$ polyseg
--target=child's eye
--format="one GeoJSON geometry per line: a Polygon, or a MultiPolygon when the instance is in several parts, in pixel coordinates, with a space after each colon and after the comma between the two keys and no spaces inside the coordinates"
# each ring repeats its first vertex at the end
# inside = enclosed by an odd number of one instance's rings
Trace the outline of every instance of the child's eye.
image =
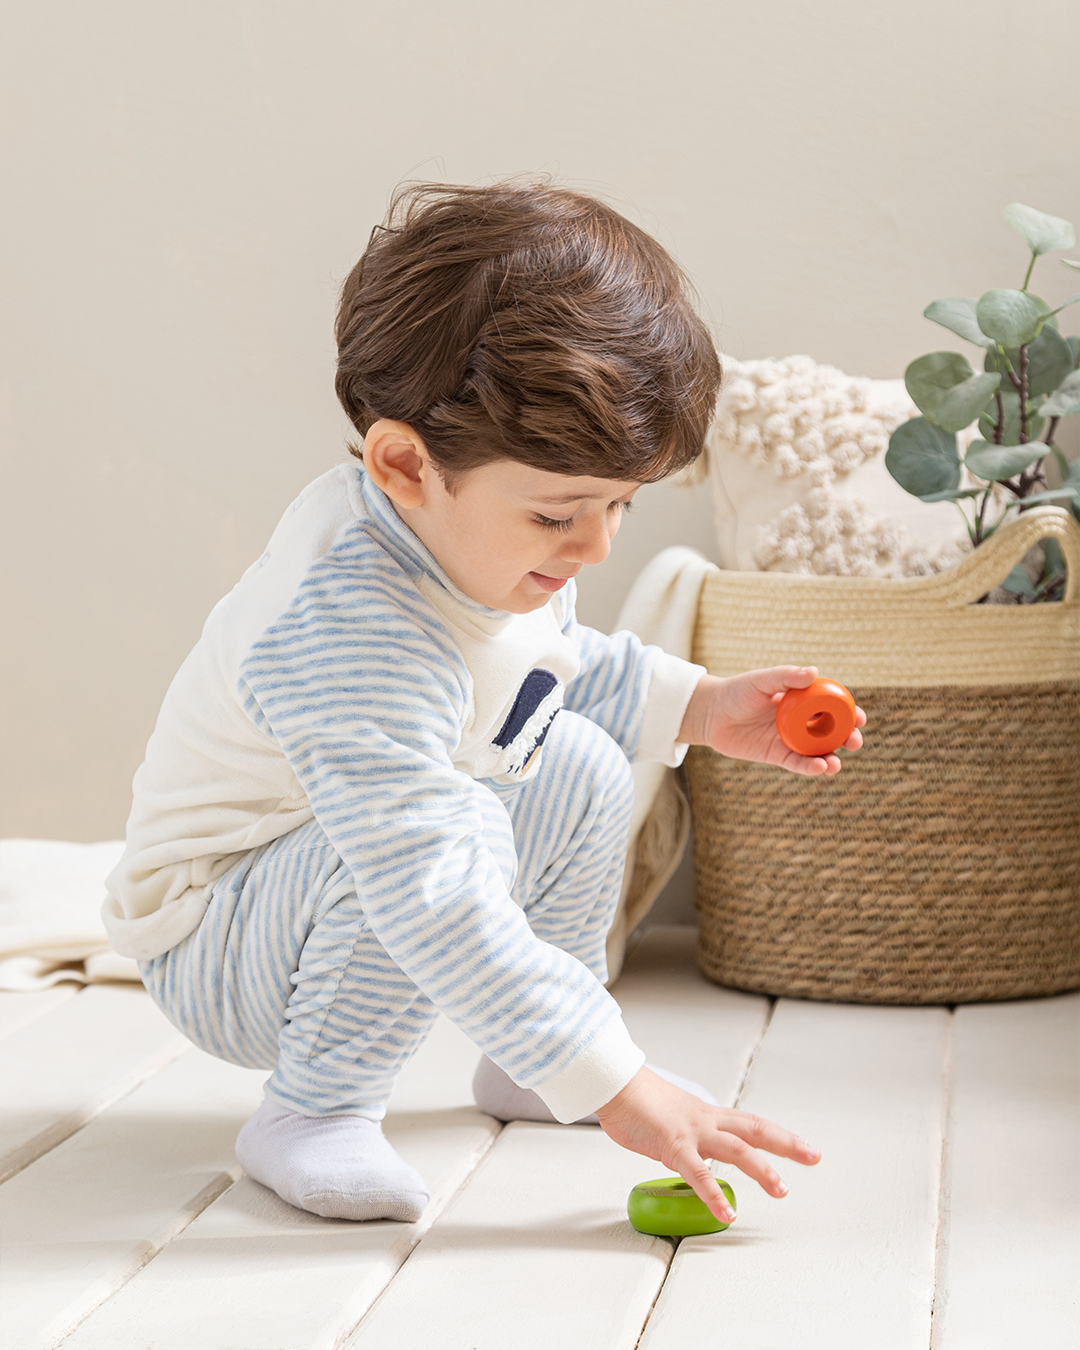
{"type": "MultiPolygon", "coordinates": [[[[555,531],[567,531],[573,526],[574,517],[555,519],[537,515],[533,517],[535,522],[544,528],[555,531]]],[[[632,510],[632,502],[614,501],[609,504],[609,510],[618,510],[622,515],[632,510]]]]}

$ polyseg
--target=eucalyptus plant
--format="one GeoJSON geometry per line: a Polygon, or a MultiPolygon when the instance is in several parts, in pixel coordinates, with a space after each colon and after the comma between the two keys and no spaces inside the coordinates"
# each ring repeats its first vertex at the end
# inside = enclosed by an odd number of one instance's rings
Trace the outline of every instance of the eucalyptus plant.
{"type": "MultiPolygon", "coordinates": [[[[1080,299],[1080,293],[1053,309],[1028,288],[1036,261],[1045,253],[1073,248],[1076,234],[1070,222],[1015,202],[1005,209],[1005,219],[1025,240],[1031,255],[1021,289],[991,289],[978,298],[935,299],[923,314],[983,350],[982,370],[977,372],[963,355],[950,351],[934,352],[914,360],[905,371],[905,387],[923,415],[901,424],[892,434],[884,463],[901,487],[926,502],[954,501],[964,517],[972,543],[977,547],[1000,525],[1012,507],[1022,511],[1041,501],[1065,504],[1080,521],[1080,459],[1071,464],[1053,441],[1061,418],[1080,414],[1080,338],[1061,335],[1056,315],[1080,299]],[[956,434],[978,420],[978,434],[961,457],[956,434]],[[1064,479],[1060,487],[1049,488],[1044,467],[1052,454],[1064,479]]],[[[1048,540],[1035,581],[1020,565],[1003,585],[1020,602],[1057,599],[1064,581],[1065,563],[1055,542],[1048,540]]],[[[1059,259],[1066,266],[1080,271],[1080,260],[1059,259]]]]}

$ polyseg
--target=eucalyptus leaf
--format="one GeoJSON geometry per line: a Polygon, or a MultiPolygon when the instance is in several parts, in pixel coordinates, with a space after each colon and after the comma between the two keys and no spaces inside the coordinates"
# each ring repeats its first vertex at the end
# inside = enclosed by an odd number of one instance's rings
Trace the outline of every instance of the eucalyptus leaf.
{"type": "Polygon", "coordinates": [[[1064,485],[1055,489],[1051,489],[1035,494],[1028,495],[1021,499],[1025,505],[1047,502],[1059,502],[1066,499],[1070,500],[1075,504],[1080,505],[1080,487],[1072,487],[1064,485]]]}
{"type": "Polygon", "coordinates": [[[937,494],[950,494],[960,486],[961,470],[955,437],[922,416],[900,424],[892,434],[885,458],[885,467],[902,488],[917,497],[943,499],[937,494]]]}
{"type": "Polygon", "coordinates": [[[1036,339],[1028,348],[1028,364],[1027,375],[1029,396],[1033,397],[1050,392],[1057,388],[1073,367],[1073,355],[1069,344],[1054,327],[1047,322],[1036,339]]]}
{"type": "Polygon", "coordinates": [[[1048,311],[1041,302],[1027,292],[1008,289],[987,291],[977,302],[976,314],[980,329],[997,343],[1008,349],[1032,342],[1039,332],[1048,311]]]}
{"type": "Polygon", "coordinates": [[[970,425],[990,403],[1000,384],[1000,375],[987,373],[973,375],[970,379],[948,391],[942,400],[935,420],[946,430],[956,432],[970,425]]]}
{"type": "Polygon", "coordinates": [[[920,358],[910,364],[905,372],[905,384],[909,394],[926,417],[948,431],[958,431],[969,425],[988,404],[1000,382],[998,374],[975,374],[966,358],[954,352],[935,352],[920,358]]]}
{"type": "Polygon", "coordinates": [[[945,501],[957,501],[982,495],[985,491],[985,488],[961,490],[957,488],[950,488],[937,492],[924,494],[919,498],[922,502],[930,504],[945,501]]]}
{"type": "MultiPolygon", "coordinates": [[[[1027,348],[1028,365],[1027,374],[1029,399],[1056,389],[1076,363],[1069,342],[1047,322],[1036,339],[1027,348]]],[[[996,349],[987,353],[984,362],[984,370],[1001,372],[1003,388],[1012,388],[1004,359],[996,349]]],[[[1013,370],[1019,375],[1020,358],[1018,349],[1007,349],[1004,354],[1013,370]]]]}
{"type": "MultiPolygon", "coordinates": [[[[1020,404],[1018,395],[1010,385],[1000,391],[1005,413],[1005,418],[1002,436],[1002,445],[1016,445],[1020,443],[1020,404]]],[[[994,440],[997,417],[996,404],[979,418],[978,428],[982,437],[990,443],[994,440]]],[[[1041,434],[1044,424],[1043,418],[1029,410],[1027,433],[1030,440],[1037,440],[1041,434]]]]}
{"type": "Polygon", "coordinates": [[[1065,340],[1069,347],[1072,353],[1074,369],[1080,366],[1080,336],[1070,335],[1065,340]]]}
{"type": "Polygon", "coordinates": [[[1080,413],[1080,370],[1073,370],[1062,382],[1059,386],[1040,406],[1040,414],[1045,417],[1062,417],[1080,413]]]}
{"type": "Polygon", "coordinates": [[[976,300],[969,298],[947,298],[933,301],[924,311],[925,317],[945,327],[968,341],[987,349],[992,349],[995,345],[993,339],[986,336],[979,327],[976,315],[976,300]]]}
{"type": "Polygon", "coordinates": [[[974,440],[964,458],[964,464],[973,474],[987,482],[1008,480],[1050,452],[1049,447],[1041,442],[1035,441],[1020,445],[996,445],[980,440],[974,440]]]}
{"type": "Polygon", "coordinates": [[[1034,595],[1035,589],[1022,563],[1018,563],[1010,572],[1001,584],[1002,589],[1014,594],[1034,595]]]}
{"type": "Polygon", "coordinates": [[[1074,247],[1076,233],[1071,223],[1064,219],[1049,215],[1019,203],[1011,203],[1004,211],[1005,219],[1021,234],[1034,256],[1040,256],[1046,252],[1074,247]]]}
{"type": "Polygon", "coordinates": [[[1059,260],[1065,265],[1073,269],[1080,270],[1080,260],[1066,259],[1059,260]]]}
{"type": "Polygon", "coordinates": [[[1041,580],[1045,581],[1068,569],[1063,551],[1058,540],[1053,538],[1049,538],[1042,541],[1043,565],[1041,575],[1041,580]]]}

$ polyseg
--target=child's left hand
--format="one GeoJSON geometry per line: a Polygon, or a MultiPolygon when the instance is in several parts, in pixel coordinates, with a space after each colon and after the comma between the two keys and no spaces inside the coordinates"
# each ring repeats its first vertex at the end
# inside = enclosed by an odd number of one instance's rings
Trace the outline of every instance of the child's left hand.
{"type": "MultiPolygon", "coordinates": [[[[811,758],[794,752],[781,740],[776,727],[776,708],[788,689],[808,687],[818,675],[817,667],[780,666],[724,678],[707,675],[700,680],[688,705],[679,734],[679,742],[706,745],[728,757],[776,765],[793,772],[812,776],[837,774],[842,767],[836,752],[811,758]]],[[[861,731],[855,729],[842,748],[851,751],[858,750],[862,744],[861,731]]],[[[857,708],[856,728],[865,725],[866,717],[861,708],[857,708]]]]}

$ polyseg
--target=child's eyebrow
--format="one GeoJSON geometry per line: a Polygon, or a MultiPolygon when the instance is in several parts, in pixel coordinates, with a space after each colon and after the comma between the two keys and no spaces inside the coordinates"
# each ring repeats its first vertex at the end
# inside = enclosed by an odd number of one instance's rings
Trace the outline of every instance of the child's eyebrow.
{"type": "Polygon", "coordinates": [[[537,496],[533,498],[534,501],[541,502],[548,504],[568,504],[575,501],[597,499],[604,494],[568,494],[570,495],[552,496],[537,496]]]}
{"type": "Polygon", "coordinates": [[[576,501],[600,499],[610,494],[601,492],[592,494],[585,493],[567,494],[556,496],[536,496],[532,498],[533,501],[561,505],[569,504],[576,501]]]}

